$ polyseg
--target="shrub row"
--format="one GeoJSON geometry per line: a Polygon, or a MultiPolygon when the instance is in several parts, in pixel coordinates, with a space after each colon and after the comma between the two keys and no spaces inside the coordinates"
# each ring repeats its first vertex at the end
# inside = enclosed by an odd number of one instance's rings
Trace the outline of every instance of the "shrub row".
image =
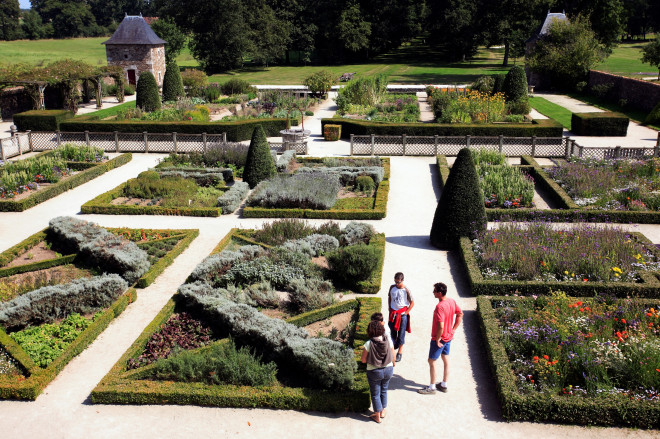
{"type": "Polygon", "coordinates": [[[34,131],[57,131],[61,123],[65,120],[73,117],[73,112],[66,110],[32,110],[29,111],[13,115],[13,122],[19,131],[25,131],[29,130],[34,131]]]}
{"type": "Polygon", "coordinates": [[[76,313],[86,314],[95,312],[99,309],[109,306],[115,300],[128,288],[128,283],[117,274],[103,274],[105,275],[88,278],[76,279],[68,283],[42,287],[19,296],[7,302],[0,304],[0,324],[9,329],[21,329],[30,325],[39,325],[43,323],[51,323],[56,320],[64,318],[71,314],[76,313]]]}
{"type": "MultiPolygon", "coordinates": [[[[640,276],[642,279],[642,283],[618,282],[562,282],[498,280],[484,280],[476,258],[474,254],[471,239],[462,236],[459,249],[462,261],[467,274],[473,295],[495,294],[502,295],[510,294],[535,295],[547,294],[548,290],[563,290],[567,295],[582,297],[600,295],[622,297],[651,297],[656,298],[660,297],[660,282],[654,274],[649,272],[641,272],[640,276]]],[[[641,242],[658,257],[660,255],[654,245],[640,233],[630,233],[634,238],[641,242]]]]}
{"type": "Polygon", "coordinates": [[[0,278],[10,276],[21,273],[45,269],[57,266],[65,265],[71,263],[76,259],[76,255],[67,255],[65,256],[59,257],[21,265],[0,269],[0,278]]]}
{"type": "Polygon", "coordinates": [[[229,122],[169,122],[147,121],[81,121],[73,120],[60,123],[60,130],[66,132],[112,132],[116,131],[126,133],[168,133],[175,132],[183,134],[219,134],[226,133],[228,142],[236,142],[250,139],[256,126],[261,126],[268,137],[280,136],[280,131],[286,128],[286,119],[258,119],[254,120],[245,120],[229,122]]]}
{"type": "Polygon", "coordinates": [[[75,356],[79,354],[98,337],[115,317],[119,316],[128,305],[137,299],[136,289],[131,288],[121,296],[100,316],[68,346],[60,356],[44,369],[37,366],[25,352],[4,330],[0,329],[0,344],[26,371],[26,379],[18,382],[15,378],[9,379],[0,375],[0,399],[35,400],[41,392],[75,356]]]}
{"type": "Polygon", "coordinates": [[[297,173],[291,176],[285,175],[277,175],[267,180],[262,181],[257,185],[247,201],[247,205],[252,207],[275,208],[294,208],[328,210],[337,202],[337,195],[341,187],[338,176],[333,174],[309,173],[297,173]]]}
{"type": "Polygon", "coordinates": [[[581,136],[626,136],[629,123],[629,118],[623,114],[612,112],[590,112],[588,113],[573,113],[571,120],[571,132],[576,135],[581,136]]]}
{"type": "Polygon", "coordinates": [[[122,237],[113,234],[93,223],[70,217],[58,217],[50,220],[48,232],[52,239],[60,245],[80,254],[85,260],[101,267],[107,272],[118,273],[130,283],[134,283],[149,270],[150,265],[147,253],[139,248],[136,244],[122,237]]]}
{"type": "Polygon", "coordinates": [[[101,164],[96,165],[93,167],[33,193],[27,197],[19,201],[9,200],[0,200],[0,211],[23,211],[32,207],[40,203],[87,182],[101,175],[110,170],[128,163],[132,158],[131,154],[127,153],[101,164]]]}
{"type": "Polygon", "coordinates": [[[135,215],[176,215],[187,216],[216,217],[221,214],[222,209],[216,207],[204,208],[192,208],[183,206],[175,208],[170,208],[158,206],[116,205],[111,204],[112,200],[122,196],[126,183],[122,183],[121,185],[92,199],[81,206],[81,212],[85,214],[135,215]]]}
{"type": "Polygon", "coordinates": [[[235,182],[233,186],[221,196],[218,199],[218,205],[222,210],[222,214],[232,214],[239,206],[248,193],[250,189],[247,183],[241,181],[239,182],[235,182]]]}
{"type": "Polygon", "coordinates": [[[321,120],[323,130],[326,124],[341,125],[341,135],[347,139],[351,134],[360,135],[392,135],[399,136],[403,134],[411,136],[463,136],[467,135],[480,136],[495,136],[502,135],[508,137],[563,137],[563,126],[557,122],[551,119],[534,120],[531,124],[449,124],[427,123],[387,123],[335,118],[321,120]]]}
{"type": "Polygon", "coordinates": [[[502,332],[492,306],[493,301],[513,299],[509,297],[497,297],[483,296],[477,298],[477,302],[480,324],[484,337],[487,354],[496,382],[497,392],[502,405],[502,415],[508,421],[571,423],[583,425],[604,425],[611,426],[620,425],[645,429],[660,428],[660,405],[650,401],[640,401],[627,397],[618,399],[604,393],[600,398],[563,397],[559,395],[525,394],[518,391],[516,382],[518,378],[512,372],[510,361],[502,341],[502,332]]]}
{"type": "Polygon", "coordinates": [[[186,230],[180,238],[179,242],[164,256],[159,259],[155,264],[152,264],[148,272],[138,279],[136,287],[141,288],[145,288],[154,282],[154,281],[167,267],[173,263],[174,259],[182,253],[199,234],[199,229],[193,229],[191,230],[186,230]]]}
{"type": "Polygon", "coordinates": [[[302,167],[297,170],[297,174],[308,173],[318,173],[334,175],[338,175],[340,178],[340,183],[343,185],[353,185],[357,177],[365,175],[371,177],[376,184],[378,184],[383,180],[384,174],[384,167],[318,167],[314,168],[306,167],[302,167]]]}
{"type": "Polygon", "coordinates": [[[299,327],[303,327],[322,320],[326,319],[335,315],[359,308],[359,304],[357,300],[353,299],[354,300],[347,300],[336,303],[323,308],[306,312],[290,318],[285,321],[288,323],[299,327]]]}
{"type": "Polygon", "coordinates": [[[296,158],[296,154],[295,150],[287,150],[279,157],[276,163],[276,167],[278,172],[286,172],[290,165],[296,158]]]}
{"type": "Polygon", "coordinates": [[[155,171],[162,177],[177,177],[186,178],[194,180],[197,185],[205,187],[216,186],[227,181],[233,181],[233,171],[229,169],[212,168],[202,169],[170,168],[157,168],[152,170],[155,171]],[[224,176],[230,177],[227,180],[224,176]]]}
{"type": "MultiPolygon", "coordinates": [[[[265,407],[295,410],[313,410],[331,412],[339,412],[348,410],[358,412],[366,410],[370,405],[369,387],[363,367],[355,374],[351,388],[340,392],[306,388],[274,387],[255,388],[229,385],[217,386],[193,386],[186,383],[159,382],[138,379],[145,375],[139,370],[126,372],[126,365],[129,358],[137,356],[143,349],[152,333],[164,323],[175,310],[175,303],[172,299],[163,309],[93,391],[91,395],[93,403],[109,404],[164,404],[197,405],[223,407],[265,407]]],[[[382,304],[380,298],[358,298],[358,319],[354,336],[354,361],[358,362],[362,352],[362,345],[368,338],[366,331],[372,313],[380,311],[382,304]]],[[[231,235],[226,236],[227,242],[231,235]]]]}

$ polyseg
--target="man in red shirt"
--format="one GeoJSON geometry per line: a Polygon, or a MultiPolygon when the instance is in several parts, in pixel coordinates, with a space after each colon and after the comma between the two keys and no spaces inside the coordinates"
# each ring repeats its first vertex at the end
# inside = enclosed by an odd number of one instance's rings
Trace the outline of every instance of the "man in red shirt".
{"type": "Polygon", "coordinates": [[[456,330],[462,321],[463,315],[462,311],[456,302],[452,299],[446,297],[447,287],[443,282],[434,284],[433,294],[438,299],[438,303],[435,308],[434,312],[431,338],[428,362],[430,367],[430,385],[417,391],[421,394],[434,394],[436,389],[442,392],[447,392],[447,382],[449,374],[449,359],[450,345],[456,330]],[[443,379],[440,383],[436,384],[436,378],[435,363],[440,356],[444,364],[443,379]]]}

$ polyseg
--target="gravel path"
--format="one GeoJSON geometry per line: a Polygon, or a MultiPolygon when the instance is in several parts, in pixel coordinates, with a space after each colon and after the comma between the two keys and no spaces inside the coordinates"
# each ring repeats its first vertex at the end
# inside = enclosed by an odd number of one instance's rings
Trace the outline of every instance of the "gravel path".
{"type": "MultiPolygon", "coordinates": [[[[89,400],[90,392],[171,296],[197,263],[203,259],[232,227],[258,227],[264,220],[242,219],[235,215],[212,218],[143,216],[78,215],[105,226],[124,226],[138,228],[199,228],[200,235],[150,287],[139,291],[138,300],[127,308],[90,347],[73,360],[35,402],[0,401],[1,438],[47,437],[51,438],[178,437],[327,437],[352,438],[397,431],[401,437],[424,437],[440,427],[456,437],[490,437],[527,438],[534,436],[586,439],[609,435],[630,438],[656,438],[660,433],[627,429],[608,429],[526,423],[508,423],[503,421],[481,338],[476,310],[476,300],[471,294],[457,255],[430,247],[428,236],[437,200],[437,176],[433,157],[391,157],[391,186],[387,218],[370,222],[387,237],[384,273],[379,297],[384,298],[394,273],[402,270],[416,303],[411,316],[413,332],[408,335],[402,362],[398,363],[390,386],[388,416],[381,425],[376,425],[363,413],[334,414],[256,409],[230,409],[187,406],[114,406],[92,405],[89,400]],[[448,393],[424,396],[415,392],[428,382],[427,354],[432,311],[435,303],[431,290],[433,282],[447,282],[450,297],[455,298],[465,312],[464,323],[457,332],[451,355],[453,368],[448,393]]],[[[47,226],[49,218],[59,215],[77,215],[81,204],[153,165],[160,155],[135,154],[132,162],[25,212],[0,214],[0,251],[47,226]]],[[[347,142],[317,142],[323,111],[318,111],[314,121],[307,122],[314,134],[310,149],[314,155],[346,154],[347,142]]],[[[660,242],[660,226],[633,226],[656,242],[660,242]]]]}

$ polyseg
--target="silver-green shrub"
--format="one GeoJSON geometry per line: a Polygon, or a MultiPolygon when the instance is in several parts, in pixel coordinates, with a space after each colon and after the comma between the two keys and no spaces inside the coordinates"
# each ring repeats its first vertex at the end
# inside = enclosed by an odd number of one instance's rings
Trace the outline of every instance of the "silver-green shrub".
{"type": "Polygon", "coordinates": [[[234,212],[238,208],[250,189],[249,184],[241,181],[242,182],[235,182],[231,188],[218,198],[217,206],[222,208],[222,214],[229,214],[234,212]]]}
{"type": "Polygon", "coordinates": [[[276,288],[286,288],[294,278],[303,278],[305,273],[302,269],[289,265],[275,264],[269,257],[259,257],[248,261],[238,261],[233,264],[229,270],[218,279],[218,286],[222,287],[230,284],[243,285],[247,285],[263,281],[268,281],[276,288]]]}
{"type": "Polygon", "coordinates": [[[217,186],[227,181],[231,181],[233,175],[231,169],[212,168],[202,169],[188,169],[171,167],[173,168],[156,168],[151,170],[158,172],[161,177],[180,177],[194,180],[197,185],[205,187],[217,186]],[[225,178],[225,174],[229,174],[227,179],[225,178]]]}
{"type": "Polygon", "coordinates": [[[290,306],[294,312],[299,313],[305,312],[325,307],[333,303],[334,299],[333,292],[333,287],[330,282],[319,279],[293,279],[289,285],[290,293],[290,306]]]}
{"type": "Polygon", "coordinates": [[[274,308],[278,306],[280,300],[278,295],[269,282],[265,281],[254,284],[247,287],[246,293],[252,300],[255,304],[257,306],[268,308],[274,308]]]}
{"type": "Polygon", "coordinates": [[[297,174],[323,174],[338,175],[340,178],[340,183],[343,185],[353,185],[357,176],[370,176],[377,185],[384,179],[384,167],[352,167],[313,167],[302,167],[297,170],[297,174]]]}
{"type": "Polygon", "coordinates": [[[42,287],[22,295],[10,301],[0,304],[0,324],[7,328],[15,329],[45,323],[49,323],[75,313],[85,314],[92,313],[109,306],[128,288],[128,283],[117,274],[105,274],[89,278],[77,279],[65,284],[42,287]]]}
{"type": "Polygon", "coordinates": [[[276,163],[276,167],[278,172],[286,172],[289,166],[296,158],[296,154],[295,150],[287,150],[277,159],[276,163]]]}
{"type": "Polygon", "coordinates": [[[57,217],[50,221],[48,232],[52,238],[60,243],[65,247],[80,254],[83,258],[99,266],[105,271],[119,274],[130,283],[134,283],[149,270],[150,266],[147,253],[139,248],[136,244],[123,237],[112,234],[105,229],[93,223],[70,217],[57,217]]]}
{"type": "Polygon", "coordinates": [[[234,263],[238,261],[255,257],[264,253],[265,251],[262,247],[254,245],[247,245],[240,248],[236,251],[225,250],[219,253],[208,256],[202,262],[197,265],[189,277],[190,283],[199,280],[210,282],[219,275],[224,274],[234,263]]]}
{"type": "Polygon", "coordinates": [[[308,255],[312,257],[321,255],[328,251],[336,250],[339,247],[339,243],[337,239],[329,235],[321,234],[313,234],[304,238],[286,241],[281,247],[294,252],[299,252],[308,255]]]}
{"type": "Polygon", "coordinates": [[[341,241],[343,245],[353,245],[359,243],[368,243],[370,239],[375,233],[374,227],[368,224],[351,221],[344,229],[341,236],[341,241]]]}
{"type": "Polygon", "coordinates": [[[342,188],[337,175],[318,173],[304,173],[291,176],[277,176],[271,179],[259,183],[247,201],[248,206],[272,208],[296,208],[329,209],[336,203],[338,191],[342,188]]]}

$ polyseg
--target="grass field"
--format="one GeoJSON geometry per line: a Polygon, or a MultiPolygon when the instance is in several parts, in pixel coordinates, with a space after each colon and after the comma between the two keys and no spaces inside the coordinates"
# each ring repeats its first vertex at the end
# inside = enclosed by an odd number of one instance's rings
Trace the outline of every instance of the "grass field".
{"type": "Polygon", "coordinates": [[[594,68],[595,69],[625,76],[640,77],[657,76],[657,70],[654,66],[647,64],[641,62],[642,53],[641,50],[644,45],[648,44],[648,42],[636,41],[637,42],[623,43],[619,44],[613,51],[611,55],[602,63],[594,68]]]}
{"type": "Polygon", "coordinates": [[[571,124],[572,112],[541,97],[530,97],[530,106],[540,113],[562,124],[564,128],[570,130],[571,124]]]}

